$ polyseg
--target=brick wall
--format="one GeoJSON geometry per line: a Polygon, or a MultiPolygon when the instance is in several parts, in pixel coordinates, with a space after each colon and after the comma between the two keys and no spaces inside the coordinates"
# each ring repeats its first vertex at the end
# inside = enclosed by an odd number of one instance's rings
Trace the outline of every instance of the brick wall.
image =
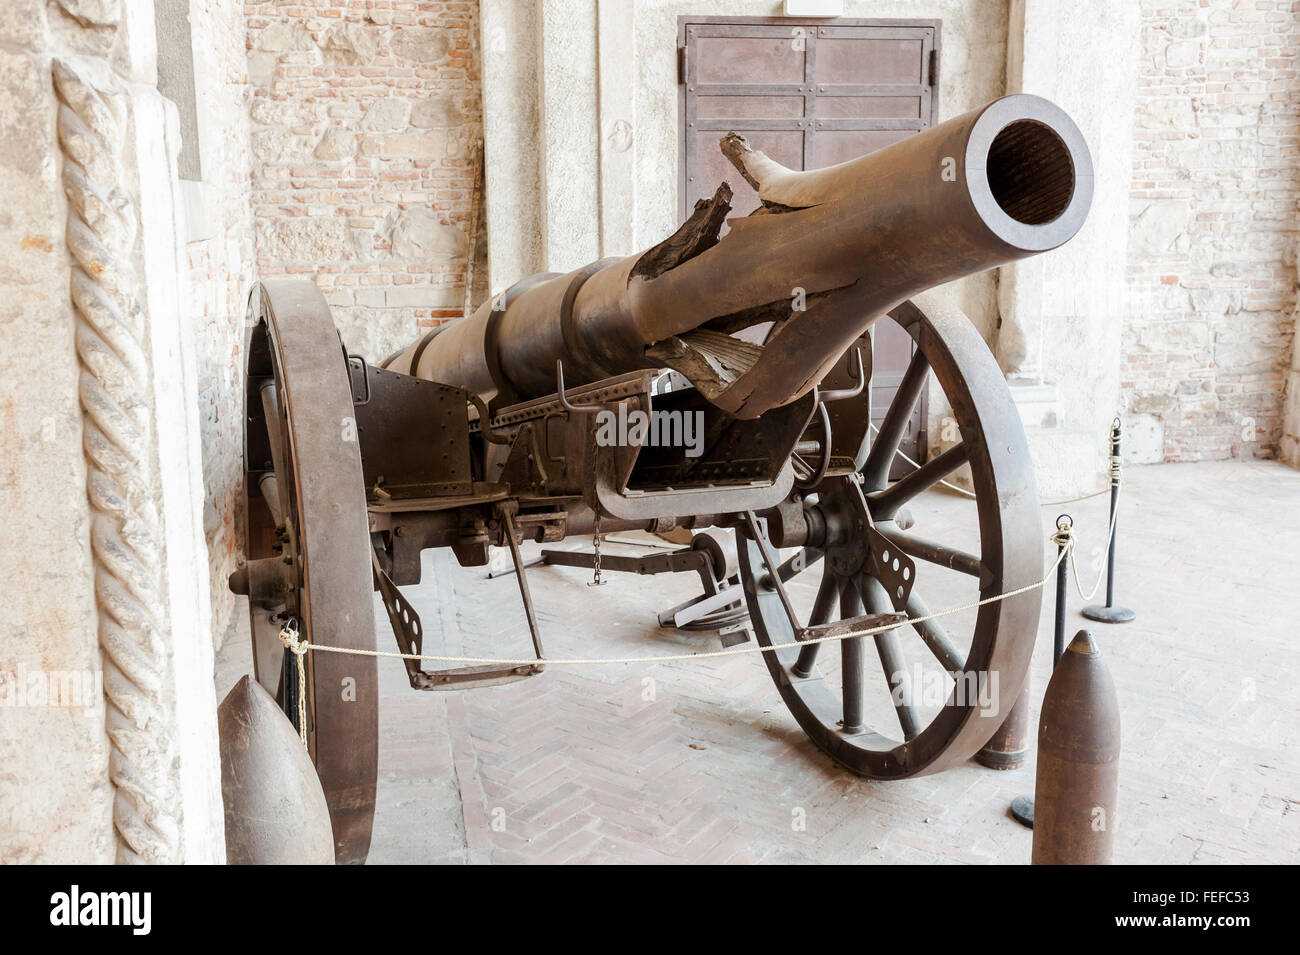
{"type": "Polygon", "coordinates": [[[1142,0],[1143,26],[1129,242],[1130,318],[1125,334],[1122,385],[1129,416],[1149,437],[1147,459],[1176,461],[1275,455],[1281,429],[1283,379],[1292,350],[1300,131],[1296,57],[1300,44],[1300,4],[1275,0],[1142,0]]]}
{"type": "Polygon", "coordinates": [[[312,277],[325,293],[349,348],[375,360],[418,337],[420,327],[461,315],[478,144],[481,138],[480,86],[476,63],[477,3],[468,1],[341,0],[323,5],[251,3],[246,6],[249,73],[254,89],[252,104],[253,199],[259,275],[291,274],[312,277]]]}

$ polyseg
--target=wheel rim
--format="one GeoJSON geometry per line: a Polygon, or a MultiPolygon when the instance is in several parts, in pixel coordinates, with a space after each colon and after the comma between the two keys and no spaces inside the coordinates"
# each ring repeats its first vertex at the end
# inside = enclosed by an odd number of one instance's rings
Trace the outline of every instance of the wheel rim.
{"type": "MultiPolygon", "coordinates": [[[[1041,578],[1042,544],[1032,462],[1020,420],[999,367],[965,315],[928,294],[898,306],[889,317],[909,333],[918,347],[861,469],[863,489],[877,529],[894,540],[916,562],[916,587],[906,609],[910,618],[945,608],[924,604],[924,584],[935,560],[960,568],[978,583],[978,600],[1032,585],[1041,578]],[[964,463],[970,464],[979,529],[978,554],[926,540],[902,531],[894,517],[900,507],[964,463]],[[957,450],[944,453],[892,487],[886,483],[903,425],[932,374],[952,407],[961,440],[957,450]]],[[[970,758],[993,734],[1018,696],[1028,669],[1042,598],[1036,589],[977,609],[967,651],[942,625],[908,625],[879,635],[765,653],[764,658],[780,692],[800,726],[818,746],[847,768],[871,778],[891,779],[936,772],[970,758]],[[919,639],[938,674],[960,669],[945,702],[931,718],[923,718],[917,707],[894,704],[894,720],[888,725],[851,726],[860,713],[864,681],[877,680],[905,704],[916,695],[907,690],[910,674],[900,666],[905,641],[919,639]],[[840,659],[840,675],[827,674],[813,661],[831,653],[840,659]]],[[[804,572],[823,575],[807,624],[824,623],[832,618],[894,611],[884,591],[850,555],[867,546],[856,537],[847,544],[809,551],[804,572]]],[[[777,593],[761,584],[767,572],[758,544],[746,538],[738,549],[749,609],[760,645],[792,643],[796,637],[777,593]]],[[[846,478],[827,480],[816,506],[833,512],[836,499],[853,493],[846,478]]]]}
{"type": "MultiPolygon", "coordinates": [[[[282,618],[294,616],[301,635],[317,645],[375,649],[368,521],[347,367],[327,305],[313,282],[280,279],[259,284],[250,295],[245,440],[245,544],[249,570],[250,614],[256,677],[272,694],[280,691],[283,650],[279,635],[282,618]],[[268,469],[273,475],[284,524],[278,527],[260,487],[268,469]],[[283,597],[266,595],[277,587],[266,582],[279,571],[274,558],[290,565],[283,597]],[[273,396],[263,401],[263,385],[270,382],[273,396]]],[[[370,842],[377,764],[377,675],[374,657],[310,652],[305,687],[309,749],[329,805],[338,863],[364,862],[370,842]]]]}

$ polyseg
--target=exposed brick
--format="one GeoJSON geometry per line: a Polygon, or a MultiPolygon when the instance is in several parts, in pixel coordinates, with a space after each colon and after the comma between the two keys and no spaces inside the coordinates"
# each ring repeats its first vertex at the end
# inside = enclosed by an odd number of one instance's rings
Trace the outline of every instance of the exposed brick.
{"type": "Polygon", "coordinates": [[[1130,413],[1152,413],[1164,427],[1163,458],[1171,461],[1275,455],[1282,424],[1282,380],[1293,345],[1294,269],[1300,187],[1295,145],[1300,104],[1293,92],[1297,77],[1294,49],[1300,40],[1300,22],[1293,7],[1267,16],[1229,0],[1142,0],[1143,27],[1132,185],[1129,276],[1131,304],[1121,371],[1130,413]]]}
{"type": "Polygon", "coordinates": [[[254,83],[251,111],[254,142],[261,144],[252,166],[253,215],[270,225],[258,234],[258,275],[311,274],[353,273],[347,284],[362,286],[351,299],[331,298],[332,312],[350,348],[377,359],[414,338],[432,309],[458,316],[463,302],[475,167],[473,157],[481,137],[480,81],[474,50],[479,5],[445,0],[340,0],[321,8],[251,2],[246,8],[248,49],[276,58],[264,81],[254,83]],[[304,214],[312,226],[287,225],[304,214]]]}

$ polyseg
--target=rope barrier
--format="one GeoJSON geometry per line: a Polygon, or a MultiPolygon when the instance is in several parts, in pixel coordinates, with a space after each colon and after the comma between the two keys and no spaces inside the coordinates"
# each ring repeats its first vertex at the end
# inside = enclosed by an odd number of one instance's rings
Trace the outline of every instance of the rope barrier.
{"type": "Polygon", "coordinates": [[[743,646],[714,651],[618,658],[510,659],[416,654],[329,646],[300,641],[307,651],[408,660],[481,665],[520,666],[541,663],[551,666],[619,665],[674,662],[772,652],[858,637],[872,636],[894,630],[906,624],[918,624],[964,612],[1018,596],[1045,586],[1065,557],[1074,547],[1073,538],[1070,546],[1060,551],[1042,578],[1034,583],[957,607],[916,617],[909,617],[899,622],[813,638],[763,646],[743,646]]]}
{"type": "MultiPolygon", "coordinates": [[[[474,665],[521,666],[539,663],[554,666],[581,666],[665,663],[766,653],[886,633],[905,625],[915,625],[976,609],[1044,587],[1067,556],[1077,591],[1085,602],[1093,597],[1105,575],[1105,566],[1088,594],[1083,592],[1076,555],[1077,539],[1071,524],[1059,525],[1048,539],[1059,548],[1057,556],[1039,581],[1019,588],[956,607],[884,625],[765,646],[741,646],[712,651],[617,658],[510,659],[405,653],[314,644],[301,637],[289,622],[281,630],[281,641],[296,655],[300,687],[305,684],[304,656],[308,652],[325,652],[368,657],[474,665]]],[[[1108,487],[1101,491],[1064,501],[1044,502],[1042,506],[1055,506],[1089,499],[1114,490],[1118,499],[1123,459],[1116,453],[1110,457],[1108,487]]],[[[300,691],[298,700],[300,735],[306,747],[305,694],[300,691]]],[[[1116,527],[1117,506],[1112,511],[1106,545],[1108,549],[1116,527]]],[[[941,479],[940,483],[970,498],[977,496],[973,493],[941,479]]],[[[920,465],[898,449],[895,453],[918,470],[920,465]]],[[[869,428],[879,432],[873,423],[869,428]]]]}
{"type": "MultiPolygon", "coordinates": [[[[1106,575],[1107,567],[1104,563],[1092,588],[1085,595],[1080,578],[1077,559],[1074,553],[1075,549],[1072,543],[1070,550],[1070,566],[1076,590],[1083,601],[1088,602],[1097,592],[1106,575]]],[[[1118,507],[1116,506],[1112,511],[1106,543],[1103,550],[1107,550],[1114,535],[1117,521],[1118,507]]],[[[1116,494],[1116,505],[1118,502],[1120,490],[1118,483],[1114,485],[1116,494]]],[[[1073,540],[1073,530],[1067,528],[1065,534],[1073,540]]]]}
{"type": "Polygon", "coordinates": [[[305,685],[306,679],[304,658],[309,649],[317,649],[306,640],[302,639],[291,618],[282,625],[280,636],[282,644],[295,655],[297,666],[297,694],[298,727],[299,736],[305,748],[309,749],[307,734],[306,701],[305,685]]]}

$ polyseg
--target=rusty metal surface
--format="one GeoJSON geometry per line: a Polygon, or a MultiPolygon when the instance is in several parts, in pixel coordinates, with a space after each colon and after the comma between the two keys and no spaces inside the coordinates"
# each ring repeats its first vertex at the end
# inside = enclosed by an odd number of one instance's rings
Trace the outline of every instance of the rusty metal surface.
{"type": "Polygon", "coordinates": [[[468,494],[472,489],[467,394],[461,389],[367,366],[364,402],[356,402],[354,415],[361,448],[366,495],[374,503],[405,499],[468,494]]]}
{"type": "Polygon", "coordinates": [[[1117,809],[1120,744],[1120,712],[1114,682],[1090,631],[1079,630],[1054,669],[1044,696],[1039,725],[1034,809],[1032,863],[1038,865],[1111,863],[1117,809]]]}
{"type": "Polygon", "coordinates": [[[672,237],[648,251],[611,264],[586,277],[571,304],[572,329],[562,328],[566,292],[583,270],[552,278],[540,277],[503,307],[488,302],[473,315],[453,323],[425,347],[418,368],[411,369],[414,345],[391,367],[471,390],[485,397],[506,389],[524,398],[553,392],[552,369],[561,358],[579,385],[586,376],[609,376],[644,367],[675,367],[715,404],[738,417],[752,418],[807,393],[874,320],[909,296],[928,288],[1058,246],[1079,230],[1091,199],[1091,166],[1086,145],[1070,118],[1047,100],[1017,93],[858,159],[815,172],[778,176],[799,206],[731,220],[731,231],[717,239],[730,192],[726,186],[672,237]],[[765,345],[744,347],[728,333],[776,319],[765,345]],[[795,288],[807,292],[806,310],[790,311],[795,288]],[[710,381],[708,370],[719,361],[736,365],[710,381]],[[721,358],[711,352],[725,340],[734,354],[721,358]]]}
{"type": "Polygon", "coordinates": [[[328,806],[317,775],[295,729],[270,694],[256,681],[245,675],[218,706],[218,712],[227,864],[290,865],[316,864],[331,865],[335,862],[334,843],[328,806]]]}
{"type": "MultiPolygon", "coordinates": [[[[246,445],[247,495],[246,553],[252,570],[259,558],[278,556],[293,561],[293,585],[283,606],[250,606],[259,682],[273,693],[278,689],[279,669],[269,662],[283,652],[278,637],[280,617],[296,616],[301,634],[316,644],[375,649],[368,546],[368,518],[348,367],[326,303],[313,282],[297,280],[269,280],[256,286],[250,304],[256,321],[250,341],[248,376],[250,394],[268,380],[274,384],[274,400],[249,402],[246,445]],[[254,478],[274,469],[287,527],[277,532],[254,478]]],[[[369,846],[377,764],[377,676],[373,658],[314,653],[308,657],[308,716],[310,749],[330,809],[339,863],[363,862],[369,846]]]]}
{"type": "MultiPolygon", "coordinates": [[[[819,675],[816,643],[764,656],[780,694],[811,739],[844,766],[877,779],[935,772],[969,758],[994,735],[1022,690],[1038,616],[1037,590],[978,608],[967,653],[938,624],[903,626],[901,613],[926,614],[915,576],[927,562],[968,573],[988,598],[1036,582],[1043,558],[1033,469],[1020,419],[998,365],[965,315],[923,289],[1056,246],[1081,225],[1092,191],[1087,150],[1069,117],[1040,98],[1017,94],[872,154],[812,174],[783,170],[735,137],[725,144],[740,173],[755,183],[764,206],[719,238],[730,192],[725,183],[675,235],[640,255],[529,279],[378,367],[345,356],[322,295],[309,281],[271,280],[254,289],[248,380],[246,568],[230,585],[250,596],[258,680],[274,693],[281,678],[280,622],[293,618],[311,643],[373,650],[372,588],[380,590],[400,649],[421,653],[422,624],[397,587],[419,581],[422,549],[447,546],[464,566],[485,566],[492,546],[510,547],[537,658],[542,647],[518,543],[621,529],[742,527],[737,573],[757,638],[768,645],[875,621],[901,625],[874,636],[829,644],[845,668],[838,688],[819,675]],[[978,554],[912,532],[908,501],[960,466],[969,466],[976,495],[978,554]],[[923,725],[899,670],[911,629],[947,672],[998,676],[998,699],[951,700],[923,725]],[[869,436],[872,388],[856,356],[872,323],[883,314],[915,347],[874,439],[869,436]],[[891,485],[895,456],[933,376],[952,410],[962,442],[891,485]],[[599,418],[659,411],[702,421],[698,456],[639,437],[598,438],[599,418]],[[864,726],[863,683],[883,678],[894,692],[896,728],[864,726]],[[783,584],[812,567],[823,577],[811,618],[800,621],[783,584]],[[799,547],[799,554],[778,567],[774,547],[799,547]],[[691,387],[659,386],[665,366],[691,387]],[[807,292],[806,308],[791,308],[794,288],[807,292]]],[[[339,862],[364,861],[374,806],[377,742],[375,661],[371,658],[312,653],[307,683],[311,751],[329,806],[339,862]]],[[[524,667],[480,666],[429,673],[409,660],[410,683],[421,690],[492,685],[540,673],[542,660],[524,667]]],[[[701,602],[719,600],[722,578],[712,555],[701,602]]]]}
{"type": "Polygon", "coordinates": [[[1029,700],[1030,682],[1028,676],[1019,696],[1002,724],[989,740],[975,755],[975,759],[985,767],[998,770],[1008,770],[1017,768],[1022,765],[1028,756],[1029,746],[1029,700]]]}

